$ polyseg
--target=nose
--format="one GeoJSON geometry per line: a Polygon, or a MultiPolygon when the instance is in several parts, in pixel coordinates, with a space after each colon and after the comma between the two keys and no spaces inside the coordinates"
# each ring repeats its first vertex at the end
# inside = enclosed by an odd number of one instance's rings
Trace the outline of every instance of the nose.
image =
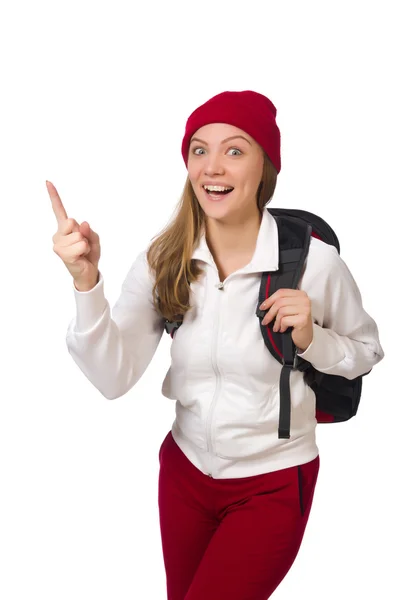
{"type": "Polygon", "coordinates": [[[205,168],[205,175],[212,176],[218,174],[224,174],[224,168],[221,156],[215,152],[213,153],[208,153],[206,157],[205,168]]]}

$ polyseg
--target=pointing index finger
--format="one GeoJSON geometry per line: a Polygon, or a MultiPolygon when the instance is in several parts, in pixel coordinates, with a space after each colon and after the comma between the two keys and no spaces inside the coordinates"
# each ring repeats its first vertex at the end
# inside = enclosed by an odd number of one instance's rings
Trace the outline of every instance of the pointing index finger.
{"type": "Polygon", "coordinates": [[[58,223],[59,224],[64,220],[68,218],[67,214],[59,195],[54,185],[50,181],[46,181],[46,185],[51,201],[53,210],[58,223]]]}

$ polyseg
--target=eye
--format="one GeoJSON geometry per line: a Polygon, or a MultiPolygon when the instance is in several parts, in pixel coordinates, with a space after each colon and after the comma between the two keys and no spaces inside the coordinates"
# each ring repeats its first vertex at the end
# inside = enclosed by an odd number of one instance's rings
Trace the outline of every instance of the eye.
{"type": "MultiPolygon", "coordinates": [[[[193,154],[198,155],[202,155],[205,151],[202,147],[193,147],[191,151],[193,154]],[[202,152],[197,152],[198,150],[202,151],[202,152]]],[[[234,156],[238,156],[243,154],[242,153],[238,148],[233,148],[235,147],[231,148],[230,147],[229,151],[237,152],[239,154],[234,154],[234,156]]]]}
{"type": "Polygon", "coordinates": [[[239,153],[240,154],[236,154],[233,156],[237,156],[242,154],[242,153],[239,149],[235,148],[232,148],[229,150],[234,151],[235,151],[239,153]]]}

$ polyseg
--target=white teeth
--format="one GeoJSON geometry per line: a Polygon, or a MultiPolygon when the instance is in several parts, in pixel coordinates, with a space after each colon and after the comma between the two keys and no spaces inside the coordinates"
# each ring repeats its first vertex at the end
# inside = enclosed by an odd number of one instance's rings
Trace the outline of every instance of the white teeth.
{"type": "Polygon", "coordinates": [[[231,190],[234,188],[230,187],[219,186],[209,185],[204,185],[204,188],[209,191],[222,191],[231,190]]]}

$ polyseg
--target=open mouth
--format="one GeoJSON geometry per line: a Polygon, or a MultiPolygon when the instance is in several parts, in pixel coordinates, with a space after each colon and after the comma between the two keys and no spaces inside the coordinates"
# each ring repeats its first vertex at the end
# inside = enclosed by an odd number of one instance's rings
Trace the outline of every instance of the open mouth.
{"type": "Polygon", "coordinates": [[[203,185],[203,189],[210,200],[217,201],[222,200],[234,190],[234,188],[220,189],[208,189],[204,186],[203,185]]]}

